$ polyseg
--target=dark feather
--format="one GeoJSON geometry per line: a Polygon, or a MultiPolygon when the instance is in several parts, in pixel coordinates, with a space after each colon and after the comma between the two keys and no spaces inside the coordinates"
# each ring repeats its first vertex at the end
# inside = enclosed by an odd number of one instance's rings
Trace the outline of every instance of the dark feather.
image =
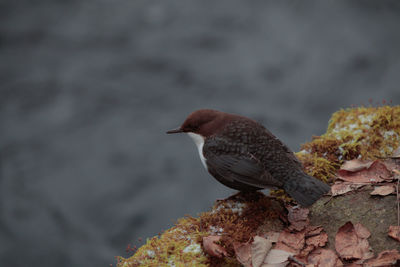
{"type": "Polygon", "coordinates": [[[215,173],[222,179],[228,180],[226,181],[241,184],[241,183],[258,188],[262,188],[274,186],[282,186],[282,184],[275,180],[264,168],[261,162],[254,157],[250,154],[235,155],[229,154],[215,155],[217,154],[208,153],[206,163],[211,173],[215,173]]]}

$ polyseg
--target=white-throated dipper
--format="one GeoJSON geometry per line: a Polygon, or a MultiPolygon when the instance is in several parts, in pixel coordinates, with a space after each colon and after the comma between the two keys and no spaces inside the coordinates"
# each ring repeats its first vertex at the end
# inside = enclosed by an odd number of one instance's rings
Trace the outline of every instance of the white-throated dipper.
{"type": "Polygon", "coordinates": [[[302,165],[291,150],[262,125],[251,119],[241,116],[208,109],[201,109],[190,114],[179,128],[168,131],[167,134],[178,133],[187,133],[194,141],[198,148],[201,160],[208,172],[224,185],[240,191],[252,191],[274,187],[283,189],[302,206],[309,206],[330,190],[329,186],[323,182],[306,174],[303,170],[302,165]]]}

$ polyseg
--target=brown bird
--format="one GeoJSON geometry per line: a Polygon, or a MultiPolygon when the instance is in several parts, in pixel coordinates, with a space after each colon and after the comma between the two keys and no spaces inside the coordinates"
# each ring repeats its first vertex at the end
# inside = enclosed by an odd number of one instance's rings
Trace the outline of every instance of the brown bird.
{"type": "Polygon", "coordinates": [[[302,206],[309,206],[330,190],[329,186],[321,181],[308,175],[304,172],[301,164],[291,150],[262,125],[251,119],[241,116],[208,109],[203,109],[191,113],[179,128],[168,131],[167,134],[178,133],[187,133],[194,141],[198,148],[201,161],[210,174],[223,184],[231,188],[241,191],[253,191],[268,188],[279,188],[283,189],[302,206]]]}

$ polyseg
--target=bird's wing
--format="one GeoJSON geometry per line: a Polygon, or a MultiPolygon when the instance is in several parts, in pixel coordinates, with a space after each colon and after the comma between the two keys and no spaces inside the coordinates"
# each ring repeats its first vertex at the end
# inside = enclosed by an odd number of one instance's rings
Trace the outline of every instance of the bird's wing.
{"type": "Polygon", "coordinates": [[[237,182],[249,185],[251,186],[264,188],[270,186],[283,186],[280,182],[275,180],[264,167],[263,165],[255,156],[248,152],[244,151],[241,153],[228,153],[221,151],[219,151],[217,147],[221,147],[222,143],[217,146],[218,141],[223,143],[223,141],[214,139],[210,142],[206,142],[204,145],[206,161],[209,170],[211,170],[230,182],[237,182]]]}

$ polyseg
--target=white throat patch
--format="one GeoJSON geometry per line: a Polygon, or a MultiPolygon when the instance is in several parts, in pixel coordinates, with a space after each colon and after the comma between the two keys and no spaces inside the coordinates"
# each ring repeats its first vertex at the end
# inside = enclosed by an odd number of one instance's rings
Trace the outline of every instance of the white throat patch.
{"type": "Polygon", "coordinates": [[[188,135],[192,138],[198,149],[199,155],[202,163],[205,168],[207,169],[206,160],[203,155],[203,151],[204,139],[201,135],[189,132],[188,135]]]}

